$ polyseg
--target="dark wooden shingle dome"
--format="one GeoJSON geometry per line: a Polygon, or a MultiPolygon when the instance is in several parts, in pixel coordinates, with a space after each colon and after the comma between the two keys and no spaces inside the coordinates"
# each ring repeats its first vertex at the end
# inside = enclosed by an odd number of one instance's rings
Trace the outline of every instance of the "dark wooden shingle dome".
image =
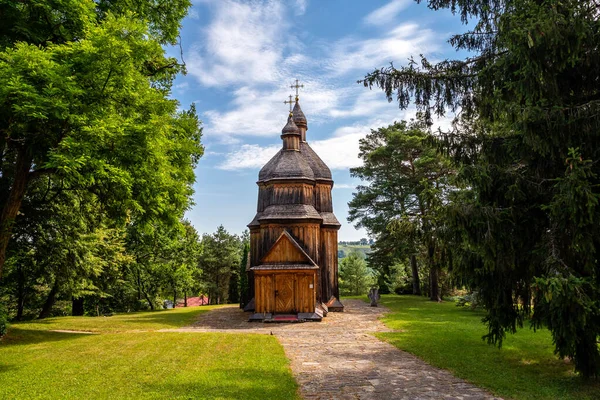
{"type": "Polygon", "coordinates": [[[315,176],[313,170],[304,156],[300,154],[300,152],[281,149],[261,170],[259,173],[259,181],[263,182],[273,179],[279,179],[296,178],[310,180],[314,180],[315,176]]]}

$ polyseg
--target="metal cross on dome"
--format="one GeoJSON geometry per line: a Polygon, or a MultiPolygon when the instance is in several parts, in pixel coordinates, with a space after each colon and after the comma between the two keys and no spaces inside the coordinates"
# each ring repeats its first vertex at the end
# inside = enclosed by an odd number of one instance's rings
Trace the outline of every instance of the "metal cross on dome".
{"type": "Polygon", "coordinates": [[[291,95],[289,95],[289,101],[284,101],[284,104],[289,104],[290,106],[290,115],[293,111],[293,107],[292,104],[295,102],[291,99],[293,99],[293,96],[291,95]]]}
{"type": "Polygon", "coordinates": [[[299,90],[300,88],[304,88],[304,87],[303,83],[301,86],[299,83],[299,81],[300,80],[296,79],[294,84],[290,86],[291,88],[296,90],[296,101],[298,101],[299,97],[299,90]]]}

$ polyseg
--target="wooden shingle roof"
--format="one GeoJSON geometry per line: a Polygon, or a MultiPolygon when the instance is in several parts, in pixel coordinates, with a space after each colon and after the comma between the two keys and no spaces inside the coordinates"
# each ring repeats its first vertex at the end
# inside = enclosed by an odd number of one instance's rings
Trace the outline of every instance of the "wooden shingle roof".
{"type": "Polygon", "coordinates": [[[257,219],[258,221],[275,220],[302,219],[307,219],[322,220],[321,216],[312,205],[302,204],[287,204],[283,205],[271,205],[266,208],[257,219]]]}
{"type": "Polygon", "coordinates": [[[313,172],[315,179],[321,180],[325,180],[332,181],[332,176],[331,171],[318,155],[317,155],[307,142],[301,142],[300,145],[300,152],[304,157],[313,172]]]}
{"type": "Polygon", "coordinates": [[[299,127],[302,127],[307,128],[307,120],[300,106],[298,101],[296,101],[296,103],[293,109],[293,120],[295,124],[299,127]]]}
{"type": "Polygon", "coordinates": [[[314,172],[304,156],[298,151],[291,151],[282,149],[259,171],[259,183],[273,179],[288,178],[292,178],[314,180],[315,178],[314,172]]]}

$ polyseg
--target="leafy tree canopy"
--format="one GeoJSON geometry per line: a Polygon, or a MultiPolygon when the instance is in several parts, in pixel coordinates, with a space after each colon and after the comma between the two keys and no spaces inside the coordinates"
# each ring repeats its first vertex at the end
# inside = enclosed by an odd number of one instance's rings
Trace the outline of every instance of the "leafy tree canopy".
{"type": "Polygon", "coordinates": [[[159,1],[64,1],[4,2],[0,3],[0,16],[5,19],[0,27],[0,100],[0,273],[4,262],[12,228],[30,183],[44,176],[52,176],[57,190],[86,190],[93,193],[102,208],[112,220],[122,223],[131,219],[151,221],[160,218],[177,223],[190,202],[194,177],[193,169],[202,153],[199,122],[194,108],[180,111],[177,101],[168,98],[173,80],[182,67],[173,59],[166,58],[161,44],[175,42],[180,22],[189,5],[188,1],[163,2],[159,1]]]}

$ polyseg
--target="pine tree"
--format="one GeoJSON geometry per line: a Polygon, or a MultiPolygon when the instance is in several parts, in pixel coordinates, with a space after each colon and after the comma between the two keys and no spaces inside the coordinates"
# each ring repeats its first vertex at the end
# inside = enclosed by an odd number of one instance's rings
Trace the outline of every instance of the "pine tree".
{"type": "Polygon", "coordinates": [[[475,20],[475,27],[471,31],[451,37],[449,42],[458,50],[467,50],[470,58],[431,63],[424,57],[399,68],[392,66],[375,71],[362,82],[367,86],[380,86],[391,102],[395,96],[402,109],[414,103],[423,114],[423,120],[431,124],[434,115],[459,112],[452,131],[440,133],[439,148],[453,158],[459,171],[459,177],[469,189],[455,198],[449,214],[449,233],[455,249],[454,267],[477,291],[487,311],[488,341],[500,345],[507,332],[515,332],[531,314],[534,327],[546,326],[550,329],[558,356],[573,358],[576,370],[586,376],[600,375],[600,354],[597,343],[600,332],[600,270],[597,251],[600,247],[600,166],[597,162],[600,157],[600,51],[599,7],[594,1],[564,0],[430,0],[427,5],[434,10],[449,8],[465,22],[475,20]]]}
{"type": "Polygon", "coordinates": [[[363,166],[351,169],[351,174],[365,181],[368,185],[359,186],[350,203],[349,221],[356,221],[358,226],[366,227],[372,235],[377,235],[377,241],[368,259],[370,264],[379,271],[379,284],[382,293],[388,292],[386,281],[390,275],[390,268],[398,258],[406,261],[410,258],[413,271],[414,294],[420,294],[417,260],[417,254],[422,254],[422,259],[426,260],[430,281],[429,287],[431,300],[438,301],[441,297],[438,280],[441,265],[439,256],[443,249],[444,242],[440,238],[441,227],[440,222],[450,184],[451,169],[449,161],[441,155],[428,143],[425,126],[417,122],[403,121],[374,131],[360,141],[360,156],[363,160],[363,166]]]}

